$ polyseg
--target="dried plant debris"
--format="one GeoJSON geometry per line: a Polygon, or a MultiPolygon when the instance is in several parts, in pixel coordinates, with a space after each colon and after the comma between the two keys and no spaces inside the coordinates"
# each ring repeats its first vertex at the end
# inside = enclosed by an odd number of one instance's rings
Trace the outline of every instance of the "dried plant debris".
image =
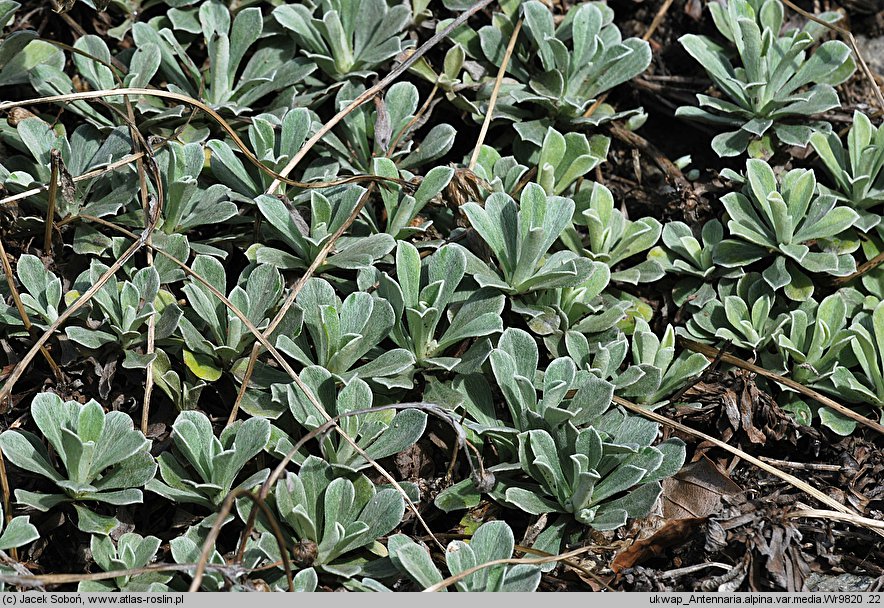
{"type": "Polygon", "coordinates": [[[882,536],[862,526],[884,514],[882,438],[859,417],[881,420],[884,395],[884,129],[867,65],[835,32],[853,28],[865,49],[878,48],[883,31],[864,0],[809,17],[781,0],[670,3],[380,0],[247,1],[199,0],[0,2],[0,459],[1,589],[108,591],[358,591],[771,590],[853,587],[881,576],[882,536]],[[805,482],[860,516],[828,520],[811,498],[792,486],[805,482]],[[714,358],[684,347],[682,340],[702,342],[714,358]]]}

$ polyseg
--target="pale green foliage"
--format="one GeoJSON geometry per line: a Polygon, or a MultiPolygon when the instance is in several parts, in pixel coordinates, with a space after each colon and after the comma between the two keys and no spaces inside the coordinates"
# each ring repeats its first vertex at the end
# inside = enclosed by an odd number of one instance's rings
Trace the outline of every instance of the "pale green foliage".
{"type": "Polygon", "coordinates": [[[2,521],[2,534],[0,534],[0,551],[8,551],[9,549],[21,547],[36,540],[40,537],[38,530],[30,521],[30,516],[20,516],[12,518],[7,524],[4,518],[2,508],[0,508],[0,521],[2,521]]]}
{"type": "Polygon", "coordinates": [[[630,359],[627,369],[620,371],[626,358],[628,345],[625,335],[605,344],[598,343],[593,350],[584,335],[577,332],[569,332],[566,337],[566,343],[569,354],[581,369],[587,370],[601,378],[613,382],[616,395],[629,398],[639,403],[652,405],[658,404],[699,374],[710,364],[705,357],[697,353],[690,354],[683,352],[675,356],[675,332],[673,326],[667,326],[662,338],[657,337],[643,319],[636,319],[635,326],[631,339],[630,359]]]}
{"type": "MultiPolygon", "coordinates": [[[[277,198],[264,195],[257,198],[258,208],[269,225],[268,238],[281,241],[289,250],[278,249],[255,243],[246,253],[249,258],[259,263],[269,263],[281,269],[305,268],[316,258],[322,248],[355,210],[365,189],[359,187],[344,187],[322,192],[313,189],[310,196],[310,221],[308,225],[298,211],[277,198]]],[[[318,271],[327,271],[334,268],[343,269],[357,269],[369,267],[377,260],[391,251],[395,246],[395,240],[388,234],[376,234],[359,238],[343,237],[336,242],[335,254],[329,256],[320,267],[318,271]]]]}
{"type": "Polygon", "coordinates": [[[585,228],[588,237],[583,238],[573,225],[567,228],[563,240],[572,251],[605,263],[612,269],[611,280],[634,284],[656,280],[663,276],[663,270],[659,263],[649,258],[630,267],[618,269],[620,264],[650,249],[660,238],[662,227],[658,220],[648,216],[632,222],[621,211],[614,208],[614,199],[609,189],[598,183],[594,184],[575,195],[576,206],[573,218],[574,224],[585,228]]]}
{"type": "Polygon", "coordinates": [[[811,135],[810,143],[819,156],[825,170],[834,183],[834,188],[825,190],[861,213],[861,221],[857,223],[866,231],[880,221],[880,215],[866,211],[884,202],[884,129],[875,127],[867,116],[861,112],[855,110],[852,124],[847,136],[847,149],[835,134],[818,132],[811,135]]]}
{"type": "Polygon", "coordinates": [[[787,172],[779,179],[765,161],[750,159],[746,166],[746,182],[743,191],[728,193],[721,199],[729,217],[727,227],[731,237],[719,242],[714,255],[715,262],[727,268],[738,268],[773,256],[772,263],[761,274],[772,290],[783,289],[791,300],[806,300],[814,292],[814,282],[805,273],[847,276],[856,270],[855,260],[850,254],[851,246],[840,243],[838,236],[856,223],[860,218],[853,209],[840,205],[833,195],[818,192],[813,171],[797,169],[787,172]]]}
{"type": "Polygon", "coordinates": [[[476,269],[475,279],[482,287],[492,287],[511,294],[522,294],[532,291],[578,285],[588,278],[592,268],[590,261],[569,251],[559,251],[549,254],[549,250],[569,224],[574,211],[574,203],[571,199],[555,196],[547,196],[540,185],[531,183],[523,189],[519,203],[503,193],[491,194],[482,206],[472,201],[462,207],[472,226],[490,248],[498,265],[498,273],[490,268],[476,269]]]}
{"type": "MultiPolygon", "coordinates": [[[[151,536],[143,537],[135,532],[121,535],[115,546],[113,540],[108,536],[92,536],[90,546],[93,558],[98,566],[105,572],[143,568],[151,563],[161,543],[161,539],[151,536]]],[[[172,574],[161,572],[133,575],[125,575],[111,579],[95,581],[81,581],[76,589],[80,592],[106,592],[113,591],[142,592],[166,592],[170,590],[166,584],[172,579],[172,574]]]]}
{"type": "Polygon", "coordinates": [[[514,484],[502,490],[503,500],[529,513],[562,512],[571,513],[577,521],[599,530],[614,529],[625,524],[627,517],[642,517],[648,514],[661,492],[660,480],[678,471],[685,459],[685,446],[679,439],[670,440],[655,447],[650,446],[657,432],[657,424],[626,415],[621,410],[611,410],[591,426],[578,431],[569,425],[566,432],[567,442],[557,441],[546,431],[536,430],[519,433],[519,461],[522,468],[537,484],[514,484]],[[630,491],[619,499],[607,500],[625,491],[630,491]]]}
{"type": "MultiPolygon", "coordinates": [[[[129,86],[191,96],[215,109],[201,112],[179,98],[142,94],[24,104],[0,123],[3,240],[13,272],[0,286],[0,336],[9,372],[43,332],[53,329],[12,393],[1,445],[18,505],[42,511],[33,526],[26,515],[12,518],[0,535],[0,551],[38,542],[20,566],[47,568],[42,548],[78,538],[77,567],[93,573],[142,569],[157,561],[180,566],[81,583],[80,590],[165,591],[186,589],[205,550],[209,566],[199,588],[208,591],[288,590],[287,556],[295,590],[386,591],[431,584],[489,560],[510,558],[530,524],[533,549],[552,554],[652,512],[664,481],[682,466],[687,448],[676,438],[660,442],[661,427],[614,404],[622,398],[651,409],[693,398],[693,382],[716,382],[707,357],[680,348],[678,332],[729,348],[877,416],[883,403],[884,275],[875,269],[838,290],[826,280],[851,274],[860,245],[867,261],[884,249],[880,219],[880,130],[859,113],[844,144],[827,131],[811,138],[831,179],[820,186],[807,168],[814,158],[790,158],[783,148],[772,165],[749,162],[746,178],[713,165],[685,173],[693,192],[646,148],[634,168],[641,196],[632,195],[628,142],[613,142],[596,127],[613,120],[634,131],[648,118],[629,101],[639,94],[626,84],[651,65],[651,44],[621,34],[611,9],[602,2],[561,3],[503,0],[472,16],[390,83],[316,138],[320,128],[471,6],[468,0],[311,0],[302,3],[205,0],[151,0],[139,6],[83,0],[73,13],[90,33],[73,35],[73,49],[37,40],[17,2],[0,0],[0,80],[13,100],[129,86]],[[431,522],[443,512],[472,508],[492,499],[496,521],[460,521],[471,537],[449,543],[442,561],[419,545],[407,501],[431,522]],[[476,164],[470,155],[513,27],[522,24],[476,164]],[[269,493],[260,506],[239,494],[233,512],[218,520],[218,509],[235,493],[254,492],[266,481],[269,493]],[[105,283],[68,320],[57,322],[99,280],[105,283]],[[11,284],[35,328],[27,333],[11,284]],[[46,218],[53,172],[55,216],[46,218]],[[50,227],[51,248],[39,238],[50,227]]],[[[780,34],[781,8],[776,0],[730,0],[709,10],[737,54],[695,36],[684,39],[692,54],[706,52],[715,85],[738,102],[701,96],[711,119],[741,130],[715,139],[717,151],[771,152],[771,135],[788,144],[807,140],[806,113],[833,106],[834,86],[853,70],[840,42],[809,47],[822,28],[780,34]]],[[[536,591],[549,565],[496,564],[455,582],[459,592],[536,591]]],[[[770,383],[755,380],[800,421],[848,434],[851,423],[770,383]]]]}
{"type": "Polygon", "coordinates": [[[773,291],[764,279],[758,273],[750,273],[735,281],[722,281],[718,288],[718,298],[708,302],[690,318],[686,325],[686,330],[689,336],[704,341],[728,340],[738,347],[756,351],[775,341],[789,319],[785,312],[779,312],[774,309],[776,297],[773,291]]]}
{"type": "MultiPolygon", "coordinates": [[[[507,71],[523,83],[509,91],[509,102],[519,107],[536,106],[562,122],[595,124],[610,117],[610,112],[599,112],[588,119],[581,117],[598,96],[642,73],[650,65],[651,53],[648,43],[636,38],[622,39],[621,33],[613,23],[613,11],[603,3],[590,2],[573,5],[557,26],[549,9],[539,1],[532,0],[521,5],[526,43],[518,45],[507,71]]],[[[483,55],[496,66],[500,65],[514,22],[498,18],[498,23],[480,28],[479,34],[483,55]]]]}
{"type": "MultiPolygon", "coordinates": [[[[193,314],[181,317],[178,324],[180,333],[184,340],[183,360],[186,366],[196,377],[211,382],[218,380],[235,359],[243,355],[256,338],[244,322],[218,299],[204,283],[190,277],[182,288],[193,314]]],[[[230,291],[228,298],[253,325],[259,328],[265,328],[274,314],[282,294],[282,278],[278,270],[270,265],[262,264],[247,269],[240,277],[239,284],[230,291]]],[[[219,292],[223,294],[226,289],[227,276],[224,267],[216,258],[208,256],[197,256],[192,265],[194,271],[219,292]]]]}
{"type": "MultiPolygon", "coordinates": [[[[44,264],[36,256],[25,254],[20,257],[17,267],[17,275],[20,286],[20,297],[25,310],[32,324],[44,329],[58,318],[60,311],[62,296],[62,289],[61,280],[53,273],[45,268],[44,264]]],[[[3,322],[12,326],[24,327],[16,307],[4,306],[3,322]]]]}
{"type": "MultiPolygon", "coordinates": [[[[451,541],[445,551],[446,565],[452,576],[478,565],[500,559],[509,559],[513,553],[515,542],[511,528],[504,521],[490,521],[478,527],[468,543],[459,540],[451,541]]],[[[456,582],[454,587],[461,592],[523,592],[536,590],[540,580],[541,572],[538,566],[523,564],[508,565],[502,564],[481,569],[456,582]]],[[[391,537],[388,542],[389,557],[397,569],[423,588],[442,581],[444,577],[433,562],[428,551],[404,535],[398,534],[391,537]]]]}
{"type": "Polygon", "coordinates": [[[581,133],[569,132],[564,135],[550,126],[543,140],[537,164],[538,168],[537,181],[548,194],[560,195],[570,188],[577,179],[584,176],[606,159],[610,141],[607,137],[596,135],[589,139],[581,133]]]}
{"type": "Polygon", "coordinates": [[[839,365],[833,373],[832,380],[835,386],[841,394],[857,402],[876,406],[878,408],[884,407],[884,302],[878,302],[870,313],[857,314],[849,328],[854,337],[851,347],[858,365],[855,371],[839,365]]]}
{"type": "MultiPolygon", "coordinates": [[[[231,490],[242,469],[260,452],[264,449],[270,437],[270,423],[265,419],[256,417],[227,426],[219,437],[215,437],[211,421],[202,412],[184,411],[179,414],[172,428],[173,449],[162,453],[158,459],[160,478],[151,480],[146,489],[176,502],[197,504],[212,509],[218,506],[231,490]]],[[[250,488],[264,481],[270,471],[264,468],[245,479],[237,487],[250,488]]]]}
{"type": "MultiPolygon", "coordinates": [[[[771,137],[787,145],[806,146],[815,128],[831,128],[825,123],[806,122],[806,116],[818,114],[839,106],[840,102],[833,87],[844,82],[854,73],[855,65],[849,47],[841,41],[829,40],[810,52],[810,47],[825,30],[824,26],[809,21],[802,30],[791,29],[781,35],[784,19],[784,8],[780,0],[729,0],[723,4],[714,2],[707,5],[719,32],[733,47],[723,46],[705,36],[686,34],[679,39],[686,51],[700,64],[727,99],[697,94],[701,108],[685,106],[678,109],[677,115],[723,127],[738,128],[721,134],[712,139],[712,147],[719,156],[739,156],[754,142],[765,139],[764,147],[771,148],[771,137]],[[731,60],[731,48],[735,48],[740,61],[734,65],[731,60]]],[[[839,18],[838,13],[825,13],[820,18],[831,23],[839,18]]]]}
{"type": "MultiPolygon", "coordinates": [[[[68,338],[90,349],[98,349],[106,345],[117,345],[124,350],[124,367],[137,368],[146,366],[154,357],[138,353],[136,349],[145,343],[147,324],[152,316],[155,321],[155,339],[162,340],[170,337],[176,330],[183,313],[167,292],[159,296],[160,276],[154,267],[147,267],[136,272],[131,281],[118,281],[113,276],[93,297],[93,317],[97,317],[95,322],[86,321],[86,326],[70,325],[64,329],[68,338]],[[157,302],[163,306],[162,313],[158,315],[154,307],[157,302]]],[[[109,268],[100,262],[93,261],[89,269],[82,274],[75,283],[78,292],[87,290],[109,268]]]]}
{"type": "Polygon", "coordinates": [[[290,31],[295,42],[311,60],[316,62],[322,71],[334,78],[365,77],[381,64],[393,58],[402,50],[404,30],[411,17],[410,12],[405,5],[389,6],[385,0],[374,0],[358,3],[345,0],[320,0],[316,5],[320,13],[315,17],[308,7],[300,4],[283,5],[273,11],[273,16],[285,29],[290,31]]]}
{"type": "Polygon", "coordinates": [[[462,248],[454,244],[445,245],[427,258],[427,263],[423,269],[418,249],[406,242],[400,241],[396,253],[396,281],[385,273],[380,278],[378,291],[393,307],[396,319],[391,335],[393,341],[413,354],[418,365],[453,370],[463,360],[459,357],[445,357],[444,351],[466,340],[499,333],[504,329],[500,315],[506,298],[492,290],[477,290],[468,295],[463,290],[457,291],[466,275],[467,258],[462,248]],[[447,317],[446,330],[436,337],[440,322],[447,317]]]}
{"type": "Polygon", "coordinates": [[[279,335],[277,347],[304,365],[317,364],[346,381],[356,377],[389,384],[409,383],[407,374],[415,363],[415,357],[409,350],[397,348],[375,355],[369,363],[356,365],[389,334],[395,324],[395,316],[392,306],[386,300],[364,292],[354,292],[341,302],[330,284],[322,279],[310,279],[298,296],[297,303],[303,312],[303,324],[293,339],[286,335],[279,335]]]}
{"type": "Polygon", "coordinates": [[[31,405],[31,415],[37,427],[55,452],[63,467],[63,472],[54,466],[47,449],[38,436],[24,430],[8,430],[0,434],[0,446],[6,459],[22,469],[49,479],[61,493],[47,494],[17,489],[15,495],[18,501],[41,511],[48,511],[60,503],[68,501],[98,502],[113,505],[126,505],[142,502],[142,487],[154,477],[157,466],[149,451],[151,442],[133,427],[132,419],[124,412],[114,411],[106,414],[100,405],[93,400],[84,405],[71,401],[64,402],[54,393],[41,393],[36,396],[31,405]]]}
{"type": "MultiPolygon", "coordinates": [[[[339,560],[346,554],[374,543],[376,539],[387,534],[399,524],[404,513],[405,505],[401,495],[393,488],[378,489],[363,475],[357,474],[351,478],[342,476],[331,466],[320,458],[310,456],[304,461],[298,474],[289,473],[276,484],[273,495],[276,509],[285,525],[294,533],[294,538],[303,543],[315,543],[315,553],[310,564],[325,571],[347,577],[357,575],[362,569],[358,562],[351,563],[339,560]]],[[[253,505],[242,503],[244,518],[253,505]]]]}
{"type": "MultiPolygon", "coordinates": [[[[456,135],[456,129],[448,123],[437,123],[419,140],[414,132],[419,110],[419,94],[417,88],[411,83],[392,84],[383,97],[374,106],[364,105],[346,115],[335,132],[340,138],[330,134],[323,141],[336,152],[342,166],[355,172],[373,172],[372,165],[382,159],[394,160],[394,167],[412,171],[424,165],[431,166],[432,162],[446,154],[453,146],[456,135]]],[[[347,82],[339,90],[335,100],[340,110],[365,90],[363,86],[347,82]]]]}
{"type": "Polygon", "coordinates": [[[662,231],[663,246],[655,246],[649,253],[649,258],[654,260],[668,273],[681,277],[673,289],[673,298],[676,304],[681,306],[689,302],[696,306],[701,306],[716,295],[711,281],[720,278],[738,278],[742,273],[742,269],[727,269],[717,265],[714,260],[716,249],[723,239],[723,226],[716,218],[703,224],[700,240],[695,237],[689,226],[681,222],[676,221],[665,224],[662,231]]]}
{"type": "MultiPolygon", "coordinates": [[[[345,416],[349,412],[370,409],[372,405],[372,392],[368,384],[359,378],[353,378],[340,391],[336,389],[334,376],[321,366],[309,366],[300,373],[301,380],[318,400],[325,412],[331,416],[343,416],[340,422],[341,427],[369,457],[377,460],[400,453],[410,447],[423,435],[426,425],[426,413],[416,410],[404,410],[398,413],[388,410],[345,416]]],[[[310,432],[325,423],[326,419],[299,387],[289,385],[273,385],[274,400],[287,405],[295,420],[310,432]]],[[[363,469],[371,465],[354,446],[336,434],[323,436],[321,447],[325,460],[332,465],[354,471],[363,469]]]]}

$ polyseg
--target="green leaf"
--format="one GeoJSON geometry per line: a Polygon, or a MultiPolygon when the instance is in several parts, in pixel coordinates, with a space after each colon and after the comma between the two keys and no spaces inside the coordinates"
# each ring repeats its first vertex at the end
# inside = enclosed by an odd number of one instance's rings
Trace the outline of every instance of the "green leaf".
{"type": "Polygon", "coordinates": [[[14,518],[8,523],[0,536],[0,550],[6,551],[10,549],[20,547],[36,540],[40,538],[40,534],[35,526],[29,522],[29,517],[25,516],[20,516],[14,518]]]}
{"type": "Polygon", "coordinates": [[[222,369],[218,367],[211,358],[199,353],[193,353],[185,349],[183,352],[183,359],[185,364],[196,377],[211,382],[217,381],[222,375],[222,369]]]}
{"type": "Polygon", "coordinates": [[[433,563],[428,551],[404,535],[398,534],[391,536],[388,540],[388,549],[390,558],[399,570],[405,573],[417,583],[424,588],[431,586],[442,581],[443,577],[433,563]]]}

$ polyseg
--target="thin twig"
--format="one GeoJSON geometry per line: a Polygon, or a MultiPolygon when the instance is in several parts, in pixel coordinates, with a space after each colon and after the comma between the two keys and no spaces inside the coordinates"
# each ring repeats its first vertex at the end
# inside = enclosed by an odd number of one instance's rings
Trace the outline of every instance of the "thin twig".
{"type": "MultiPolygon", "coordinates": [[[[129,96],[123,96],[133,147],[135,153],[145,152],[150,163],[155,167],[156,163],[153,149],[143,136],[137,126],[134,111],[129,96]]],[[[145,385],[142,404],[141,431],[146,435],[148,431],[150,404],[153,385],[153,370],[154,362],[152,357],[145,366],[145,385]]],[[[139,156],[136,160],[136,170],[139,180],[142,208],[146,219],[150,216],[150,195],[144,164],[144,157],[139,156]]],[[[148,320],[145,354],[149,356],[154,354],[155,342],[156,314],[151,314],[148,320]]],[[[151,233],[147,235],[146,261],[148,266],[153,266],[154,262],[151,233]]],[[[123,86],[118,76],[117,76],[118,85],[123,86]]]]}
{"type": "MultiPolygon", "coordinates": [[[[784,472],[757,458],[716,438],[691,428],[615,395],[613,401],[628,410],[679,431],[705,440],[730,453],[754,465],[786,482],[835,510],[850,515],[856,515],[852,510],[814,487],[792,475],[784,472]]],[[[873,531],[884,537],[884,530],[875,527],[873,531]]]]}
{"type": "Polygon", "coordinates": [[[59,171],[61,160],[60,152],[54,148],[50,150],[50,179],[47,210],[46,212],[44,234],[44,244],[43,249],[44,255],[51,255],[52,249],[52,236],[58,187],[59,171]]]}
{"type": "Polygon", "coordinates": [[[798,510],[788,512],[785,517],[792,518],[812,518],[825,519],[835,521],[839,521],[861,526],[872,529],[884,529],[884,521],[865,517],[858,515],[841,513],[836,511],[815,509],[809,507],[798,502],[798,510]]]}
{"type": "MultiPolygon", "coordinates": [[[[770,371],[732,355],[723,352],[720,358],[723,362],[752,372],[788,387],[838,412],[843,415],[880,433],[884,433],[884,428],[881,424],[854,411],[842,405],[821,393],[798,382],[770,371]]],[[[719,351],[715,347],[683,338],[679,338],[680,343],[688,349],[705,355],[709,357],[716,357],[719,351]]]]}
{"type": "MultiPolygon", "coordinates": [[[[141,152],[140,153],[127,155],[101,168],[95,169],[80,175],[72,178],[74,183],[94,178],[113,171],[120,167],[127,165],[136,160],[143,157],[145,153],[141,152]]],[[[0,206],[6,205],[17,201],[22,200],[49,190],[50,185],[46,184],[0,199],[0,206]]]]}
{"type": "MultiPolygon", "coordinates": [[[[0,449],[0,489],[2,489],[2,495],[4,514],[4,528],[6,528],[12,520],[12,513],[10,503],[10,491],[4,457],[0,449]]],[[[16,560],[18,559],[17,550],[13,547],[10,552],[11,556],[16,560]]]]}
{"type": "Polygon", "coordinates": [[[662,22],[673,2],[673,0],[665,0],[656,14],[642,38],[645,41],[649,41],[653,34],[662,22]]]}
{"type": "Polygon", "coordinates": [[[289,591],[294,593],[294,585],[292,572],[288,554],[288,548],[285,543],[282,531],[275,517],[262,498],[255,495],[249,490],[242,488],[235,488],[227,495],[203,544],[200,556],[196,566],[191,584],[188,591],[193,592],[199,591],[206,566],[210,557],[221,528],[232,509],[237,497],[244,496],[250,499],[256,507],[260,508],[267,518],[277,542],[286,574],[289,591]]]}
{"type": "Polygon", "coordinates": [[[499,91],[522,26],[523,21],[520,17],[515,25],[507,46],[493,86],[485,116],[477,141],[468,165],[469,170],[473,171],[477,163],[479,155],[492,119],[499,91]]]}
{"type": "Polygon", "coordinates": [[[819,463],[807,463],[782,460],[759,456],[760,459],[772,465],[791,469],[812,471],[827,472],[839,472],[844,468],[840,465],[834,465],[819,463]]]}
{"type": "Polygon", "coordinates": [[[734,567],[733,565],[716,562],[707,562],[666,571],[659,574],[660,578],[678,578],[684,575],[693,573],[704,569],[713,567],[728,571],[732,570],[734,567]]]}
{"type": "MultiPolygon", "coordinates": [[[[0,583],[24,587],[42,587],[46,585],[57,585],[75,583],[83,581],[96,581],[107,580],[122,577],[130,577],[159,572],[187,572],[194,569],[198,564],[177,564],[155,563],[139,568],[117,570],[96,573],[29,575],[16,575],[0,574],[0,583]]],[[[229,578],[252,572],[263,571],[282,563],[278,562],[270,565],[253,568],[249,568],[219,564],[207,564],[205,569],[218,572],[229,578]]]]}
{"type": "Polygon", "coordinates": [[[884,251],[883,251],[872,258],[861,264],[857,267],[856,271],[846,276],[840,277],[836,277],[830,282],[836,286],[842,286],[866,274],[884,263],[884,251]]]}

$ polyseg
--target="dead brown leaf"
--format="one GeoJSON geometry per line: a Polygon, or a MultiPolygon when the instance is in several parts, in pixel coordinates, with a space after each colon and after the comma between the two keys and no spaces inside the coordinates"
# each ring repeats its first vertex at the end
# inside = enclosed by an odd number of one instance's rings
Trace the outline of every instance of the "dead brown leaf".
{"type": "Polygon", "coordinates": [[[666,519],[680,519],[703,518],[718,512],[721,506],[721,497],[740,493],[743,489],[709,459],[704,456],[698,460],[683,467],[681,471],[671,478],[663,480],[663,514],[666,519]]]}
{"type": "Polygon", "coordinates": [[[664,524],[662,528],[648,538],[638,540],[615,556],[610,567],[616,573],[643,563],[651,558],[663,555],[667,549],[679,546],[689,541],[696,532],[700,525],[706,521],[706,517],[689,518],[670,520],[664,524]]]}

